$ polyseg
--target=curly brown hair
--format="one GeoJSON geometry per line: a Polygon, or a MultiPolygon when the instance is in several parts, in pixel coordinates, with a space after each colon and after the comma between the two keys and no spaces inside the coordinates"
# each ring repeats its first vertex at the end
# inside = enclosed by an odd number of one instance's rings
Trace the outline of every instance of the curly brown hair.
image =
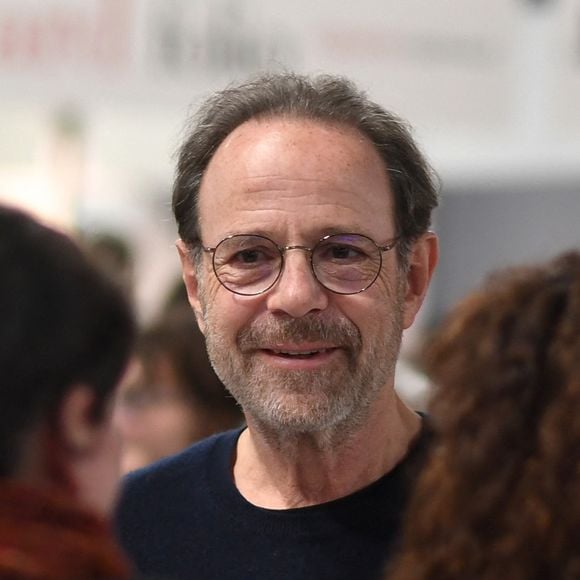
{"type": "Polygon", "coordinates": [[[437,388],[430,408],[436,442],[431,456],[419,480],[407,517],[400,556],[391,569],[388,580],[450,579],[531,580],[580,578],[580,252],[574,251],[539,266],[517,268],[494,275],[483,289],[471,295],[453,311],[427,353],[427,368],[437,388]]]}

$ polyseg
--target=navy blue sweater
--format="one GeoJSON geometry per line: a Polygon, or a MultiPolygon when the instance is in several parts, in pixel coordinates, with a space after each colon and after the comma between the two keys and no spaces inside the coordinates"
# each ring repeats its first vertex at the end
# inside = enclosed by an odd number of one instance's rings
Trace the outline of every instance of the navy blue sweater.
{"type": "Polygon", "coordinates": [[[270,510],[257,507],[246,501],[236,489],[232,475],[232,461],[240,431],[236,430],[209,438],[172,457],[129,475],[126,479],[117,514],[118,533],[125,550],[145,577],[172,580],[194,579],[201,580],[284,580],[375,580],[381,577],[385,563],[394,546],[399,530],[402,511],[424,449],[426,437],[422,436],[407,457],[395,469],[364,489],[341,499],[310,507],[285,510],[270,510]]]}

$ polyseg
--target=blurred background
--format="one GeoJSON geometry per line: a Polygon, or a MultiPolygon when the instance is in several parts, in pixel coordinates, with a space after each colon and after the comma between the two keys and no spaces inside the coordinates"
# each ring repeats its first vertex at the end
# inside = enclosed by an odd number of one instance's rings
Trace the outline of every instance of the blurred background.
{"type": "Polygon", "coordinates": [[[21,206],[81,237],[122,277],[144,325],[157,317],[174,285],[179,266],[173,243],[177,234],[170,214],[170,193],[175,155],[188,116],[207,93],[259,70],[288,68],[303,72],[330,72],[348,75],[368,91],[373,98],[410,121],[417,138],[441,177],[444,200],[434,224],[441,238],[442,258],[427,304],[407,341],[436,325],[448,308],[479,282],[488,270],[520,261],[542,259],[580,243],[580,0],[294,0],[290,2],[245,0],[0,0],[0,200],[21,206]]]}

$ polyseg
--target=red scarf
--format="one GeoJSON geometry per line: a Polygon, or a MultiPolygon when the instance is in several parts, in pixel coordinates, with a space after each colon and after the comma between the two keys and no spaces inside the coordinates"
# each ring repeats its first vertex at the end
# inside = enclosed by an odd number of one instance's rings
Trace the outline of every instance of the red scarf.
{"type": "Polygon", "coordinates": [[[3,481],[0,484],[0,577],[15,580],[123,580],[130,578],[129,569],[119,550],[115,545],[109,527],[105,521],[78,506],[74,501],[58,492],[50,493],[3,481]]]}

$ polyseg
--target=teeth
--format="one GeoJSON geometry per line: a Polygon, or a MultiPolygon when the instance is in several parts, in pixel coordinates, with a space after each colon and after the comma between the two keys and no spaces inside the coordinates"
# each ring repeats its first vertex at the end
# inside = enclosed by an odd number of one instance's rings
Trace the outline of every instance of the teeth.
{"type": "Polygon", "coordinates": [[[272,351],[276,354],[281,354],[291,356],[302,356],[314,354],[318,353],[322,353],[326,351],[326,349],[320,349],[322,350],[300,351],[290,351],[274,350],[272,351]]]}

